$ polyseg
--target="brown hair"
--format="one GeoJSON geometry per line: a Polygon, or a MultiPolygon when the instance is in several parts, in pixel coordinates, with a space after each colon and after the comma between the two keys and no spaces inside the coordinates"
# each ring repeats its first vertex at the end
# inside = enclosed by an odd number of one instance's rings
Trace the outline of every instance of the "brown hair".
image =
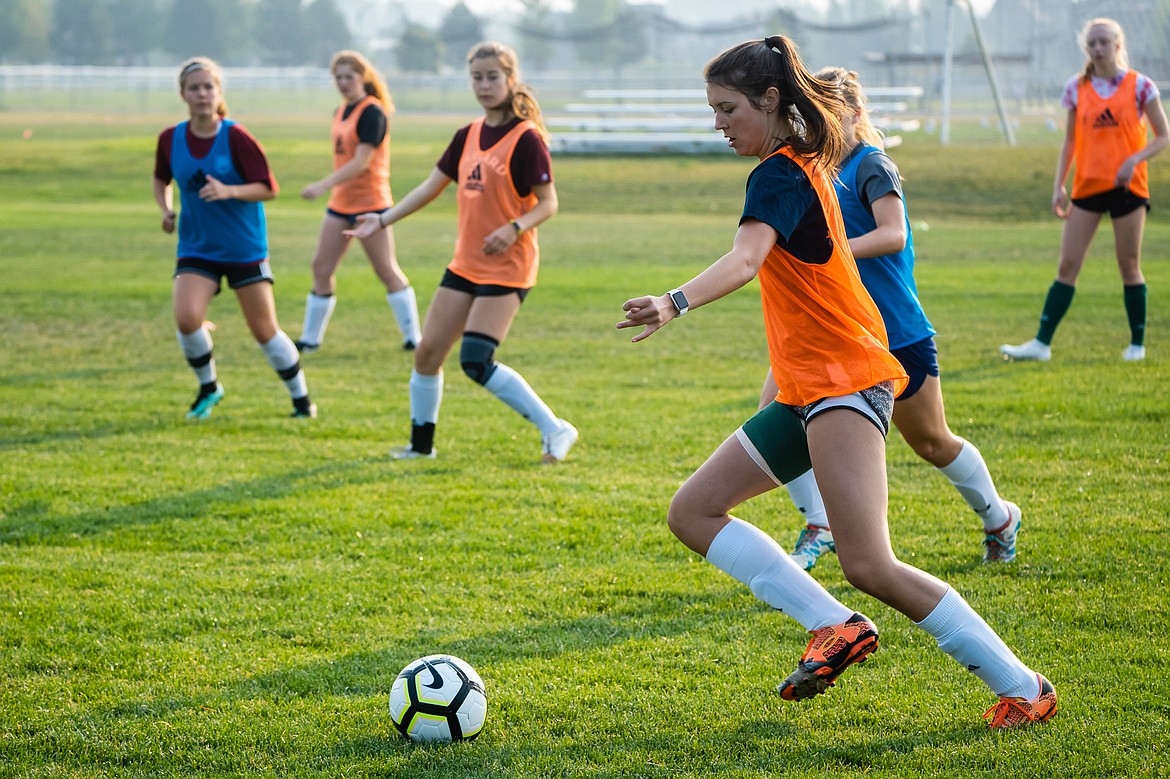
{"type": "Polygon", "coordinates": [[[815,158],[832,167],[843,154],[845,143],[840,117],[848,110],[834,83],[820,80],[810,74],[800,58],[794,43],[783,35],[775,35],[762,40],[749,41],[728,49],[711,60],[704,70],[704,81],[742,93],[757,107],[768,88],[776,88],[780,96],[779,110],[793,125],[794,135],[781,140],[798,155],[807,159],[815,158]]]}
{"type": "Polygon", "coordinates": [[[884,136],[873,124],[868,109],[868,101],[859,81],[859,76],[857,72],[840,67],[825,67],[816,73],[816,78],[836,84],[837,90],[852,112],[856,112],[857,118],[854,124],[854,135],[860,140],[870,145],[884,149],[884,136]]]}
{"type": "Polygon", "coordinates": [[[184,89],[188,78],[190,74],[200,70],[208,72],[220,91],[220,101],[216,108],[217,115],[221,118],[226,118],[228,111],[226,102],[223,98],[223,75],[222,70],[218,64],[209,58],[200,56],[189,59],[181,66],[178,79],[181,93],[184,89]]]}
{"type": "MultiPolygon", "coordinates": [[[[1087,49],[1087,42],[1091,28],[1099,26],[1109,29],[1114,35],[1118,44],[1117,65],[1123,69],[1128,69],[1128,56],[1125,41],[1124,31],[1118,22],[1110,18],[1104,17],[1098,17],[1087,21],[1078,34],[1078,41],[1083,49],[1087,49]]],[[[1093,64],[1091,58],[1086,61],[1082,76],[1082,81],[1089,81],[1094,74],[1093,64]]]]}
{"type": "Polygon", "coordinates": [[[493,58],[497,59],[508,81],[511,104],[510,109],[515,116],[532,122],[543,140],[547,143],[550,136],[544,122],[540,107],[531,88],[520,80],[518,57],[513,49],[501,43],[488,41],[476,44],[468,51],[467,62],[470,65],[474,59],[493,58]]]}
{"type": "Polygon", "coordinates": [[[339,65],[349,65],[362,80],[366,94],[374,97],[380,101],[385,111],[389,116],[394,110],[394,105],[388,89],[380,74],[370,61],[357,51],[349,50],[343,50],[336,53],[333,57],[330,64],[330,72],[336,75],[336,70],[339,65]]]}

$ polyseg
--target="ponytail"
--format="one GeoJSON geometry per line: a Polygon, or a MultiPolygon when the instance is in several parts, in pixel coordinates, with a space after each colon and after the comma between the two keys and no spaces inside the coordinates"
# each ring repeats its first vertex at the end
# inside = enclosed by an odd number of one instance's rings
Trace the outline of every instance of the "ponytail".
{"type": "Polygon", "coordinates": [[[775,88],[781,98],[777,109],[789,120],[794,134],[780,140],[801,157],[831,168],[844,155],[845,141],[840,118],[848,108],[834,85],[813,77],[800,58],[794,43],[783,35],[773,35],[761,41],[749,41],[728,49],[710,61],[705,68],[704,77],[707,82],[740,92],[754,105],[759,107],[764,94],[770,88],[775,88]]]}
{"type": "Polygon", "coordinates": [[[858,73],[841,67],[826,67],[816,73],[816,78],[833,84],[847,105],[847,111],[856,113],[857,118],[854,123],[854,134],[857,139],[883,150],[886,142],[883,133],[874,126],[868,110],[868,101],[860,84],[858,73]]]}
{"type": "Polygon", "coordinates": [[[518,82],[512,87],[512,112],[519,118],[528,120],[534,124],[537,131],[547,145],[549,139],[549,133],[544,123],[541,109],[530,87],[526,84],[518,82]]]}

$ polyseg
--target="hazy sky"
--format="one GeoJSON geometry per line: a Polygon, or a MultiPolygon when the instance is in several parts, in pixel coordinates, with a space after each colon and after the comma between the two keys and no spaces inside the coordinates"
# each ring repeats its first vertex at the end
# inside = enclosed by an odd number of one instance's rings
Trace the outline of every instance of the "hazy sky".
{"type": "MultiPolygon", "coordinates": [[[[665,6],[672,16],[687,21],[700,21],[724,16],[750,13],[780,3],[757,0],[719,0],[717,4],[709,0],[627,0],[635,4],[656,4],[665,6]],[[712,11],[713,5],[720,10],[712,11]]],[[[519,13],[523,7],[517,0],[464,0],[467,6],[478,15],[484,16],[496,13],[519,13]]],[[[456,0],[432,0],[421,9],[417,3],[410,4],[410,16],[420,21],[429,23],[440,20],[449,7],[455,4],[456,0]]],[[[995,4],[996,0],[970,0],[978,15],[983,15],[995,4]]],[[[572,10],[573,0],[553,0],[552,5],[560,10],[572,10]]],[[[826,0],[804,0],[801,5],[821,8],[826,0]]],[[[919,0],[919,3],[943,5],[948,0],[919,0]]]]}

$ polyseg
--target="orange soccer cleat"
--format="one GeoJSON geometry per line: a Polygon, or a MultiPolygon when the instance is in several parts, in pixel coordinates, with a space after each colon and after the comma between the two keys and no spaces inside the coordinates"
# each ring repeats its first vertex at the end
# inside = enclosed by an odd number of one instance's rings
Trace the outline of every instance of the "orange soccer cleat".
{"type": "Polygon", "coordinates": [[[1024,726],[1048,721],[1057,711],[1057,701],[1053,685],[1043,675],[1037,674],[1037,678],[1040,683],[1039,695],[1033,699],[1014,697],[1001,697],[998,703],[989,708],[983,715],[988,721],[989,727],[998,729],[1024,726]]]}
{"type": "Polygon", "coordinates": [[[795,671],[786,678],[777,688],[782,698],[795,701],[810,698],[825,691],[848,666],[863,661],[878,648],[878,632],[876,627],[866,616],[855,612],[846,622],[811,631],[812,637],[795,671]]]}

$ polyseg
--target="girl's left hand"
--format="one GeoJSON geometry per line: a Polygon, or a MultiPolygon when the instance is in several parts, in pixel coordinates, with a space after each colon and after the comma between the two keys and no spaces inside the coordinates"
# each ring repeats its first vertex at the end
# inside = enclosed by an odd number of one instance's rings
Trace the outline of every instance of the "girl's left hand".
{"type": "Polygon", "coordinates": [[[615,324],[618,329],[643,326],[645,329],[631,338],[631,343],[636,343],[647,338],[677,316],[677,311],[667,295],[662,296],[648,296],[631,299],[625,302],[622,307],[625,312],[625,319],[615,324]]]}
{"type": "Polygon", "coordinates": [[[519,234],[510,222],[498,228],[487,236],[483,244],[482,249],[483,253],[487,255],[496,255],[502,253],[509,247],[516,242],[519,234]]]}
{"type": "Polygon", "coordinates": [[[233,193],[234,187],[224,183],[212,176],[208,175],[207,180],[203,187],[199,190],[198,194],[201,200],[208,202],[230,199],[234,197],[233,193]]]}
{"type": "Polygon", "coordinates": [[[1131,156],[1124,161],[1118,170],[1115,181],[1115,188],[1128,189],[1134,175],[1136,169],[1137,163],[1131,156]]]}

